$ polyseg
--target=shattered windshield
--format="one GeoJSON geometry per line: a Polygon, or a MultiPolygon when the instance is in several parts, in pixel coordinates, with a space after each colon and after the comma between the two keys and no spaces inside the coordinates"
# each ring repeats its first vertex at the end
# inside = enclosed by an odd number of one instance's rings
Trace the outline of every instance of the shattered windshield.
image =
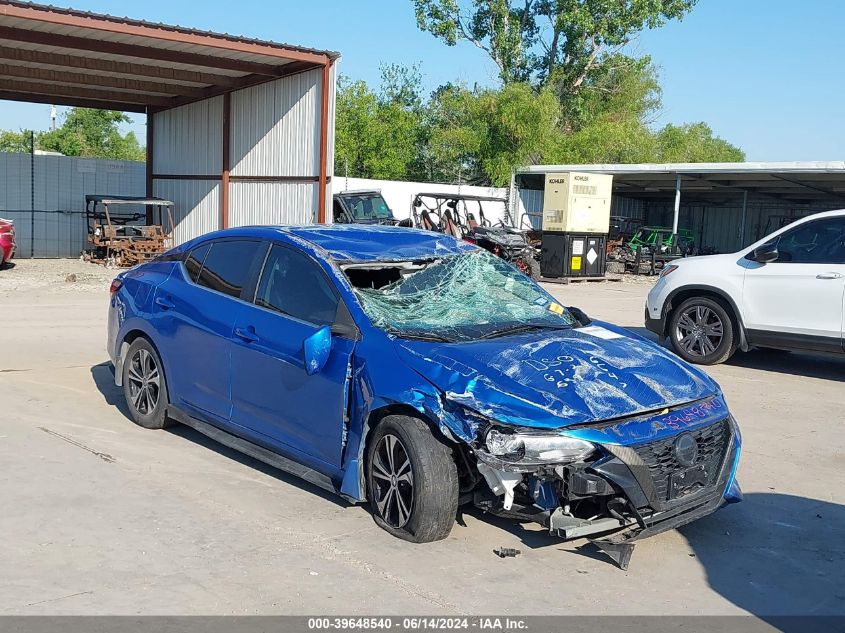
{"type": "Polygon", "coordinates": [[[574,320],[567,311],[535,283],[508,263],[484,250],[480,250],[424,261],[383,264],[379,267],[348,267],[346,271],[362,306],[374,325],[399,336],[449,341],[466,341],[499,336],[536,329],[556,329],[572,327],[574,320]]]}
{"type": "Polygon", "coordinates": [[[393,217],[392,213],[384,198],[380,195],[346,195],[344,199],[355,220],[370,220],[389,219],[393,217]]]}

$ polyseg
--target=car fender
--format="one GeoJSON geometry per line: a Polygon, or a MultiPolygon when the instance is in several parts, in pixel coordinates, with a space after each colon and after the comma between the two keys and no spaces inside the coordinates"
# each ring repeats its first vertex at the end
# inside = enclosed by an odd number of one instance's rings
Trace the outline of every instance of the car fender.
{"type": "Polygon", "coordinates": [[[115,377],[115,382],[116,386],[122,386],[122,382],[123,364],[128,350],[131,343],[127,341],[129,334],[136,332],[148,339],[153,346],[157,351],[162,362],[165,379],[169,373],[169,367],[166,355],[162,354],[157,335],[155,331],[146,320],[140,317],[131,317],[123,322],[120,327],[116,338],[115,363],[114,361],[115,377]]]}
{"type": "MultiPolygon", "coordinates": [[[[379,421],[388,415],[404,415],[417,417],[431,426],[432,432],[448,441],[457,441],[450,425],[452,418],[444,409],[441,395],[437,388],[401,361],[388,340],[372,346],[362,345],[361,352],[353,356],[349,387],[348,434],[343,459],[343,476],[340,493],[352,501],[366,501],[365,465],[365,453],[369,436],[379,421]],[[384,345],[391,347],[387,352],[384,345]]],[[[376,333],[370,336],[380,337],[385,335],[376,333]]]]}

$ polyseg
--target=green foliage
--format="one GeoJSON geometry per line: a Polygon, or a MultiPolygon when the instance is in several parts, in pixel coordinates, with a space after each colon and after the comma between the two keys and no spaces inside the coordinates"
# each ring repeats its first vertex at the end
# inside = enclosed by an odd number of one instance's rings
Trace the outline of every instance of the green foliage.
{"type": "Polygon", "coordinates": [[[452,47],[461,41],[469,41],[487,54],[497,66],[502,83],[531,81],[536,86],[559,85],[559,92],[576,92],[594,69],[600,66],[639,32],[661,26],[668,20],[681,19],[695,4],[697,0],[413,0],[418,27],[452,47]]]}
{"type": "Polygon", "coordinates": [[[73,108],[64,115],[61,126],[54,130],[39,134],[37,146],[41,149],[56,151],[68,156],[92,157],[119,160],[129,160],[142,161],[146,158],[144,150],[140,145],[134,133],[121,134],[118,126],[122,123],[128,123],[132,120],[124,113],[115,111],[80,108],[73,108]]]}
{"type": "Polygon", "coordinates": [[[31,132],[27,130],[23,130],[16,132],[10,130],[6,131],[0,131],[0,152],[15,153],[29,153],[31,150],[31,132]]]}
{"type": "Polygon", "coordinates": [[[452,87],[439,95],[436,105],[436,124],[432,130],[430,149],[441,174],[447,179],[491,183],[500,187],[508,184],[513,166],[540,161],[559,140],[560,107],[555,95],[549,91],[535,92],[529,85],[513,83],[500,90],[487,90],[471,92],[463,88],[452,87]]]}
{"type": "MultiPolygon", "coordinates": [[[[119,124],[132,122],[128,116],[122,112],[81,108],[73,108],[64,115],[61,126],[54,130],[35,133],[35,149],[55,151],[67,156],[72,156],[141,161],[145,160],[145,152],[132,131],[122,135],[119,128],[119,124]]],[[[23,131],[19,132],[5,131],[0,133],[0,151],[30,152],[29,132],[23,131]]]]}
{"type": "Polygon", "coordinates": [[[417,68],[409,69],[393,65],[382,69],[382,85],[379,94],[375,93],[362,81],[351,81],[345,77],[339,78],[336,114],[335,174],[378,179],[406,179],[418,175],[421,158],[420,148],[424,145],[426,132],[421,97],[419,92],[420,78],[417,68]]]}
{"type": "Polygon", "coordinates": [[[703,122],[677,126],[669,124],[657,133],[658,150],[657,161],[662,162],[730,162],[744,161],[745,154],[737,147],[714,135],[710,127],[703,122]]]}

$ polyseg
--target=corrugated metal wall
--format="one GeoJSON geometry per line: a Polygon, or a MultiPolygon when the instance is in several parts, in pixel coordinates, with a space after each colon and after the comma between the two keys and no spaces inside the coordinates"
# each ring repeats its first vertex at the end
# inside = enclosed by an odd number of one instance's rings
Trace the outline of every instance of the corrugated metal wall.
{"type": "Polygon", "coordinates": [[[320,112],[320,87],[322,70],[315,70],[249,88],[233,93],[231,107],[231,176],[261,177],[276,176],[298,177],[317,174],[319,169],[320,120],[315,114],[320,112]]]}
{"type": "Polygon", "coordinates": [[[220,228],[220,196],[221,182],[217,180],[155,180],[153,194],[158,197],[174,202],[174,244],[180,244],[193,238],[220,228]]]}
{"type": "Polygon", "coordinates": [[[57,156],[0,153],[0,216],[14,221],[18,246],[16,257],[41,257],[45,258],[78,257],[87,246],[87,228],[84,216],[86,194],[128,195],[145,195],[145,167],[143,163],[57,156]],[[30,169],[31,163],[34,167],[34,181],[30,169]]]}
{"type": "MultiPolygon", "coordinates": [[[[780,227],[783,218],[792,220],[831,209],[830,205],[798,205],[775,200],[753,200],[748,202],[743,229],[742,200],[728,206],[715,206],[699,204],[683,204],[683,193],[679,217],[679,227],[689,229],[695,233],[697,245],[704,249],[713,249],[717,252],[724,253],[735,252],[756,241],[780,227]]],[[[673,207],[671,203],[649,202],[645,204],[644,216],[646,223],[653,226],[671,226],[673,219],[673,207]]]]}
{"type": "MultiPolygon", "coordinates": [[[[774,200],[752,200],[748,202],[743,229],[742,197],[735,204],[723,205],[689,204],[685,202],[682,192],[679,220],[679,228],[693,230],[696,243],[699,247],[723,253],[734,252],[760,239],[781,226],[778,222],[782,216],[797,219],[813,213],[830,210],[829,206],[798,205],[774,200]]],[[[674,211],[673,201],[647,201],[614,195],[611,204],[611,215],[643,220],[646,225],[672,227],[674,211]]],[[[536,221],[542,211],[543,201],[543,191],[538,189],[518,188],[519,213],[527,213],[536,221]]]]}
{"type": "Polygon", "coordinates": [[[222,167],[223,97],[220,96],[154,114],[153,174],[176,175],[221,175],[222,167]]]}
{"type": "MultiPolygon", "coordinates": [[[[229,226],[260,224],[298,224],[314,222],[317,218],[322,70],[313,70],[234,92],[230,96],[230,143],[229,226]]],[[[153,153],[154,194],[172,200],[176,205],[177,226],[174,237],[177,244],[220,227],[222,214],[223,122],[224,104],[222,96],[155,114],[153,153]]],[[[330,179],[334,160],[335,71],[333,67],[330,74],[328,158],[327,165],[330,179]]],[[[331,182],[327,194],[327,217],[331,217],[331,182]]]]}

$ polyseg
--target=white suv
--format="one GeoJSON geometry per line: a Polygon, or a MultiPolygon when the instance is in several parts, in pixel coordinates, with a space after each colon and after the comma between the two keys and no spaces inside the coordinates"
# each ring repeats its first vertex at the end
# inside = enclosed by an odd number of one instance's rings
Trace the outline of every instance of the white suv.
{"type": "Polygon", "coordinates": [[[785,227],[737,253],[687,258],[666,266],[656,284],[649,293],[646,306],[646,327],[663,339],[668,335],[675,353],[687,361],[702,364],[724,363],[738,348],[745,351],[753,347],[844,353],[843,326],[845,319],[845,209],[809,216],[785,227]]]}

